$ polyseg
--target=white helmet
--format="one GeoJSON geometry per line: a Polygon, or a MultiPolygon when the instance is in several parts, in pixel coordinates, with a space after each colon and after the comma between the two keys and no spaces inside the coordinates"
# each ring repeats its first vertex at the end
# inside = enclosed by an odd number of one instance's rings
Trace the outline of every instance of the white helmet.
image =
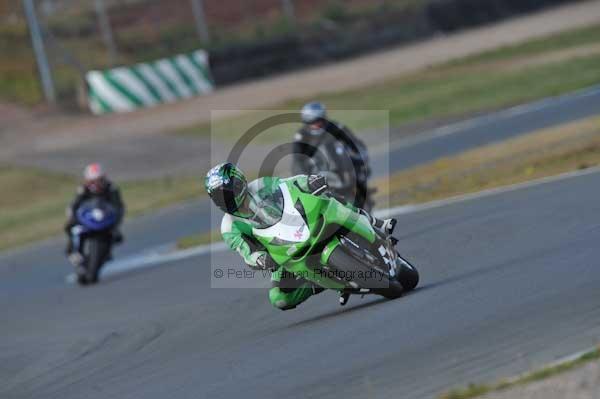
{"type": "Polygon", "coordinates": [[[84,171],[84,179],[87,181],[91,181],[106,177],[103,169],[101,165],[97,163],[93,163],[88,165],[87,165],[84,171]]]}
{"type": "Polygon", "coordinates": [[[302,122],[306,124],[311,124],[316,122],[322,119],[326,119],[327,115],[326,107],[322,103],[318,102],[311,102],[304,105],[301,111],[302,122]]]}
{"type": "Polygon", "coordinates": [[[93,163],[85,167],[84,174],[85,186],[92,192],[97,194],[101,193],[105,190],[106,186],[106,176],[104,171],[101,165],[97,163],[93,163]]]}

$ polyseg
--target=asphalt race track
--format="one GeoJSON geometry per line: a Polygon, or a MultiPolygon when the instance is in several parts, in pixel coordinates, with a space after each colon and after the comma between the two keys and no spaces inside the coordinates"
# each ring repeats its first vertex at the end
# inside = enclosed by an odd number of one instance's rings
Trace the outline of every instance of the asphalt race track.
{"type": "MultiPolygon", "coordinates": [[[[269,306],[266,289],[211,289],[211,266],[239,269],[243,267],[236,254],[221,252],[167,264],[149,270],[111,277],[95,287],[84,289],[64,283],[69,270],[60,251],[61,242],[53,241],[0,256],[0,398],[233,398],[381,397],[426,398],[454,386],[512,375],[596,344],[600,333],[600,268],[600,173],[589,174],[400,216],[399,233],[401,252],[419,267],[422,277],[421,288],[401,300],[387,301],[374,297],[352,298],[346,308],[339,308],[335,294],[327,292],[313,298],[294,311],[282,312],[269,306]]],[[[127,231],[130,240],[121,254],[133,253],[166,240],[172,232],[148,226],[180,222],[180,232],[200,228],[190,222],[188,205],[132,222],[127,231]]]]}

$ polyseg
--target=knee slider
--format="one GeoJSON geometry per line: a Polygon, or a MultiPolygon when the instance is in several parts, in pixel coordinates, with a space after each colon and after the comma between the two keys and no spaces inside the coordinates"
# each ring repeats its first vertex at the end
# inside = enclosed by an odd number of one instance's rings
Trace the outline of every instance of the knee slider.
{"type": "Polygon", "coordinates": [[[285,294],[277,287],[273,288],[269,291],[269,298],[272,305],[277,308],[283,311],[293,309],[297,306],[290,306],[285,298],[285,294]]]}

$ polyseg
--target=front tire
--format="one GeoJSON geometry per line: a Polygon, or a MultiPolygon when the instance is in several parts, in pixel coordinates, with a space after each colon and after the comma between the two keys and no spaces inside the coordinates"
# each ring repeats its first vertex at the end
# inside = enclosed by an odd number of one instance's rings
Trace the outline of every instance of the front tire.
{"type": "MultiPolygon", "coordinates": [[[[372,268],[366,265],[351,254],[342,246],[340,246],[334,250],[329,259],[329,265],[339,271],[350,272],[367,272],[372,271],[372,268]]],[[[390,279],[385,287],[381,287],[381,281],[377,281],[377,276],[374,276],[374,280],[370,282],[365,280],[364,288],[371,288],[374,293],[382,296],[388,299],[396,299],[402,296],[402,295],[405,290],[399,281],[395,279],[390,279]]]]}
{"type": "Polygon", "coordinates": [[[403,258],[398,253],[398,267],[396,279],[402,286],[405,291],[410,291],[414,290],[417,286],[420,278],[419,273],[415,267],[403,258]]]}
{"type": "Polygon", "coordinates": [[[110,246],[108,242],[101,238],[92,238],[88,240],[88,250],[87,263],[86,267],[87,271],[85,279],[88,284],[93,284],[97,283],[100,270],[106,259],[110,246]]]}

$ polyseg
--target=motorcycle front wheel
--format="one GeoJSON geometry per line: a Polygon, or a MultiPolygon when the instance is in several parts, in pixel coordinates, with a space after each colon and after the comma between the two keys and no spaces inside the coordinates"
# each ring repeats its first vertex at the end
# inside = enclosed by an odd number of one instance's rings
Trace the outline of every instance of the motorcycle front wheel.
{"type": "Polygon", "coordinates": [[[86,270],[85,279],[87,284],[93,284],[97,283],[100,270],[105,261],[111,246],[108,241],[102,237],[90,237],[86,243],[87,248],[86,255],[86,270]]]}
{"type": "Polygon", "coordinates": [[[418,285],[420,276],[418,270],[398,253],[397,263],[398,265],[396,279],[402,286],[405,291],[411,291],[415,289],[418,285]]]}
{"type": "Polygon", "coordinates": [[[372,276],[372,281],[361,281],[362,288],[370,288],[373,293],[380,295],[388,299],[395,299],[400,297],[405,290],[401,283],[395,278],[389,280],[383,284],[379,279],[380,274],[376,273],[370,273],[374,269],[367,265],[347,251],[342,245],[334,250],[329,259],[329,265],[339,271],[347,274],[361,272],[365,275],[372,276]]]}

